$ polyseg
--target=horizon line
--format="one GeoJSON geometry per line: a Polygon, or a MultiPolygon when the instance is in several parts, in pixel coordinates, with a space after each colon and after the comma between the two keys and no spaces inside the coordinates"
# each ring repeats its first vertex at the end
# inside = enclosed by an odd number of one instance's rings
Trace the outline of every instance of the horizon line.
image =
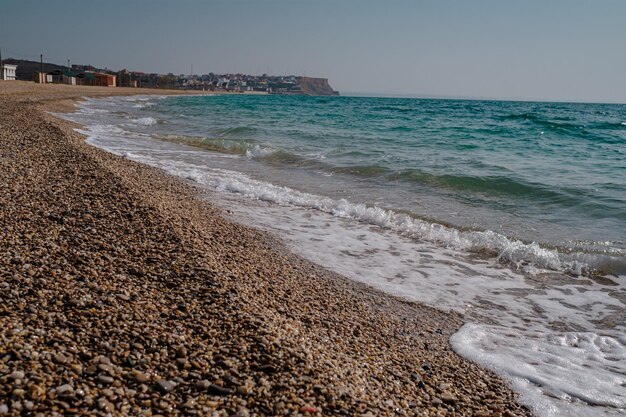
{"type": "Polygon", "coordinates": [[[553,99],[520,97],[516,98],[507,97],[467,96],[442,95],[430,94],[408,93],[398,93],[392,92],[388,93],[374,92],[369,92],[345,91],[338,90],[341,97],[360,97],[383,98],[407,98],[422,99],[445,100],[474,101],[500,101],[517,102],[540,103],[571,104],[598,104],[621,105],[626,105],[626,101],[590,101],[571,99],[553,99]]]}

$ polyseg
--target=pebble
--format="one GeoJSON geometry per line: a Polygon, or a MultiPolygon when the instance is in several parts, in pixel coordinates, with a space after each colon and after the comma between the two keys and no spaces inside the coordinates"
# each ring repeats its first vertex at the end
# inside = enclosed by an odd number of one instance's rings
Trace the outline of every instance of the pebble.
{"type": "Polygon", "coordinates": [[[114,382],[114,378],[103,374],[99,374],[97,377],[98,381],[104,384],[111,384],[114,382]]]}
{"type": "Polygon", "coordinates": [[[455,396],[451,393],[447,391],[444,391],[441,395],[440,397],[444,402],[453,404],[457,402],[458,400],[456,396],[455,396]]]}
{"type": "Polygon", "coordinates": [[[74,388],[70,385],[69,384],[65,384],[56,388],[56,394],[60,396],[62,396],[73,393],[74,392],[74,388]]]}
{"type": "Polygon", "coordinates": [[[150,376],[146,374],[137,371],[133,373],[133,377],[137,382],[142,383],[148,382],[150,380],[150,376]]]}
{"type": "Polygon", "coordinates": [[[45,393],[45,389],[40,386],[36,384],[32,384],[34,385],[29,386],[28,391],[29,389],[29,397],[33,400],[37,400],[41,398],[45,393]]]}
{"type": "Polygon", "coordinates": [[[168,393],[172,391],[173,391],[177,384],[173,381],[171,381],[163,379],[160,379],[156,381],[157,389],[162,393],[168,393]]]}
{"type": "Polygon", "coordinates": [[[11,380],[14,381],[19,380],[23,380],[25,376],[24,372],[20,371],[14,371],[7,377],[11,380]]]}
{"type": "Polygon", "coordinates": [[[208,392],[211,394],[220,396],[225,395],[230,395],[234,393],[234,391],[228,388],[222,387],[215,384],[210,384],[208,388],[208,392]]]}

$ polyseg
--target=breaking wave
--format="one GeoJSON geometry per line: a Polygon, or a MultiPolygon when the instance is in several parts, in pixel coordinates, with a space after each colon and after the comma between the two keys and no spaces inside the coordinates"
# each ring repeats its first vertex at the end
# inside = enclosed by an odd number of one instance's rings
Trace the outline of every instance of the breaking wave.
{"type": "Polygon", "coordinates": [[[230,174],[210,179],[210,185],[217,190],[241,194],[248,197],[279,204],[319,210],[337,217],[354,220],[393,231],[409,237],[435,243],[451,249],[485,253],[495,256],[500,260],[519,269],[537,268],[541,269],[566,272],[575,275],[585,274],[600,266],[601,259],[598,254],[580,252],[567,254],[554,249],[543,247],[537,243],[520,241],[490,230],[484,231],[464,231],[448,226],[423,220],[408,214],[400,213],[378,207],[352,203],[344,199],[337,200],[302,192],[288,188],[254,180],[241,175],[230,174]]]}

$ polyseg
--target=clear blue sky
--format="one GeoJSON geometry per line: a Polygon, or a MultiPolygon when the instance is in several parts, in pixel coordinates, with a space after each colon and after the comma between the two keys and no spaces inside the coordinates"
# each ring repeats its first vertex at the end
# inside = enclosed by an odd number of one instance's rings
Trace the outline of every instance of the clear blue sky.
{"type": "Polygon", "coordinates": [[[577,101],[626,102],[626,0],[430,0],[314,0],[227,0],[219,1],[169,0],[60,0],[54,1],[0,0],[0,45],[4,56],[38,59],[41,52],[49,61],[81,63],[104,67],[166,73],[189,73],[192,63],[194,73],[222,72],[302,74],[329,78],[333,87],[343,92],[362,92],[450,97],[478,97],[577,101]]]}

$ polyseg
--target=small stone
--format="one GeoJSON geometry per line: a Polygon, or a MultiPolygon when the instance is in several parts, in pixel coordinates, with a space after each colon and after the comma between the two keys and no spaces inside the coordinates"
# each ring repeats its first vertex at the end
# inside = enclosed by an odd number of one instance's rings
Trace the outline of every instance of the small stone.
{"type": "Polygon", "coordinates": [[[29,387],[29,397],[33,400],[37,400],[41,398],[45,394],[45,390],[41,386],[34,384],[29,387]]]}
{"type": "Polygon", "coordinates": [[[222,396],[220,395],[229,395],[233,394],[234,391],[230,389],[222,387],[218,385],[214,384],[210,384],[208,388],[208,391],[210,394],[222,396]]]}
{"type": "Polygon", "coordinates": [[[60,386],[56,389],[56,391],[57,395],[61,396],[68,395],[72,394],[74,392],[74,388],[70,385],[69,384],[65,384],[60,386]]]}
{"type": "Polygon", "coordinates": [[[113,372],[113,370],[111,366],[110,365],[99,363],[101,364],[98,364],[97,368],[102,371],[105,372],[112,374],[113,372]]]}
{"type": "Polygon", "coordinates": [[[136,381],[141,384],[142,383],[148,382],[150,380],[150,376],[141,372],[136,371],[136,372],[133,373],[133,377],[135,380],[136,381]]]}
{"type": "Polygon", "coordinates": [[[249,417],[250,413],[248,409],[247,408],[242,406],[243,407],[240,407],[236,415],[236,417],[249,417]]]}
{"type": "Polygon", "coordinates": [[[67,357],[66,357],[62,354],[54,354],[52,357],[52,359],[55,363],[63,365],[67,363],[68,361],[67,357]]]}
{"type": "Polygon", "coordinates": [[[162,393],[168,393],[172,391],[173,391],[177,384],[173,381],[163,380],[165,379],[161,379],[155,382],[158,390],[162,393]]]}
{"type": "Polygon", "coordinates": [[[458,400],[453,394],[447,391],[445,391],[441,394],[441,398],[444,402],[452,404],[456,403],[458,400]]]}
{"type": "Polygon", "coordinates": [[[99,364],[110,365],[111,363],[111,362],[109,358],[104,356],[100,356],[98,360],[99,364]]]}
{"type": "Polygon", "coordinates": [[[189,398],[182,406],[182,407],[188,409],[197,407],[196,406],[196,400],[192,398],[189,398]]]}
{"type": "Polygon", "coordinates": [[[244,385],[237,387],[237,392],[242,395],[249,395],[251,392],[250,388],[244,385]]]}
{"type": "Polygon", "coordinates": [[[83,369],[82,365],[78,364],[74,364],[70,366],[73,372],[80,375],[81,374],[83,369]]]}
{"type": "Polygon", "coordinates": [[[316,407],[308,406],[304,406],[300,408],[300,412],[305,413],[315,413],[317,412],[317,408],[316,407]]]}
{"type": "Polygon", "coordinates": [[[0,414],[7,414],[9,410],[8,406],[5,404],[0,404],[0,414]]]}
{"type": "Polygon", "coordinates": [[[111,413],[115,411],[115,406],[105,398],[100,398],[98,401],[98,406],[103,410],[108,413],[111,413]]]}
{"type": "Polygon", "coordinates": [[[210,386],[211,384],[207,379],[196,382],[195,385],[196,389],[201,390],[207,390],[210,386]]]}
{"type": "Polygon", "coordinates": [[[13,371],[8,377],[9,379],[14,381],[19,380],[23,380],[25,376],[24,372],[20,371],[13,371]]]}
{"type": "Polygon", "coordinates": [[[114,382],[114,378],[103,374],[99,374],[97,378],[99,382],[100,382],[104,384],[111,384],[114,382]]]}

